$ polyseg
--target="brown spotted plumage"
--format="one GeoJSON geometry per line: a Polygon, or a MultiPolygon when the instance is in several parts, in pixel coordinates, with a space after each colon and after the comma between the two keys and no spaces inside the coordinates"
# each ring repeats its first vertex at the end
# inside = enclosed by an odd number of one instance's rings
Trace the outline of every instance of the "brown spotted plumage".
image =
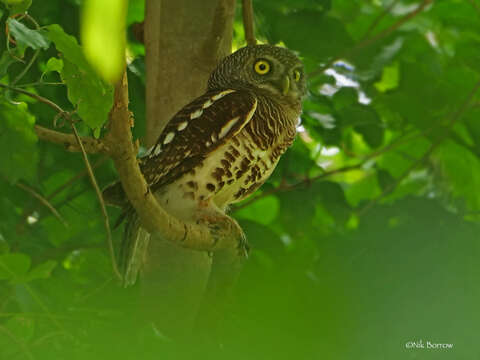
{"type": "MultiPolygon", "coordinates": [[[[161,204],[169,213],[185,221],[197,221],[207,217],[211,219],[225,217],[225,210],[228,205],[242,200],[260,187],[273,171],[280,157],[291,144],[295,136],[296,127],[301,111],[301,100],[306,91],[303,67],[299,59],[287,49],[268,45],[258,45],[243,48],[222,60],[210,77],[206,93],[181,109],[169,122],[155,144],[140,161],[140,166],[147,182],[161,204]]],[[[148,235],[141,227],[134,212],[130,211],[127,227],[125,244],[121,255],[126,285],[134,282],[143,257],[135,249],[145,250],[148,244],[148,235]]],[[[105,196],[115,203],[111,194],[121,192],[118,185],[105,190],[105,196]]]]}

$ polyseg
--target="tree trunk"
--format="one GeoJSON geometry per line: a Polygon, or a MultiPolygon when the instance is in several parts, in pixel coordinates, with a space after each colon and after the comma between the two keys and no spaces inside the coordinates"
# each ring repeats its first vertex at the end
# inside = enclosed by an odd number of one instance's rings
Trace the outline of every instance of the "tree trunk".
{"type": "MultiPolygon", "coordinates": [[[[169,119],[186,104],[204,92],[207,84],[208,76],[219,60],[231,52],[232,28],[236,0],[146,0],[145,35],[147,80],[146,85],[146,98],[147,124],[146,145],[152,146],[169,119]]],[[[186,337],[192,329],[207,286],[213,259],[206,253],[181,248],[171,243],[157,239],[151,239],[147,261],[141,281],[142,287],[143,307],[148,318],[163,335],[177,339],[186,337]]]]}

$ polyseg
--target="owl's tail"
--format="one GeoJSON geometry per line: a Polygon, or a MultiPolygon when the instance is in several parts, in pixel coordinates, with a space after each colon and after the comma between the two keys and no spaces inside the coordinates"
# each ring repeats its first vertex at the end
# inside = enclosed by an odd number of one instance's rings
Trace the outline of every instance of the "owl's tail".
{"type": "Polygon", "coordinates": [[[141,225],[139,218],[134,209],[130,207],[127,211],[125,219],[125,225],[124,234],[119,253],[119,269],[123,277],[123,284],[125,287],[133,285],[136,281],[139,272],[144,264],[148,246],[150,239],[150,235],[141,225]]]}
{"type": "Polygon", "coordinates": [[[123,238],[120,247],[118,257],[118,263],[119,269],[123,278],[123,285],[126,287],[134,284],[145,260],[146,252],[150,238],[150,234],[142,227],[138,216],[128,200],[119,181],[106,187],[103,191],[103,196],[107,204],[114,206],[121,207],[123,211],[116,223],[115,228],[123,222],[125,223],[123,238]]]}

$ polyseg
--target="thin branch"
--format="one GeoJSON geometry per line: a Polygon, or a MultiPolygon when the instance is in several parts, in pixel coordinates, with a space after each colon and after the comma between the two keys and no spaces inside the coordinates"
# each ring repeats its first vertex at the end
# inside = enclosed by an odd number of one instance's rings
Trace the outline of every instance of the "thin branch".
{"type": "MultiPolygon", "coordinates": [[[[51,193],[47,196],[48,201],[49,200],[55,197],[61,192],[65,189],[69,187],[74,183],[78,181],[84,177],[88,175],[88,171],[86,168],[84,171],[80,172],[68,180],[57,188],[51,193]]],[[[104,156],[99,159],[91,166],[92,170],[104,164],[108,159],[108,157],[104,156]]]]}
{"type": "Polygon", "coordinates": [[[12,87],[13,86],[20,81],[23,77],[28,71],[31,67],[37,58],[40,52],[40,49],[37,49],[34,54],[28,63],[24,68],[21,73],[19,73],[15,79],[11,82],[12,87]]]}
{"type": "MultiPolygon", "coordinates": [[[[77,181],[88,175],[88,171],[86,169],[81,172],[77,174],[58,187],[47,196],[45,198],[48,202],[54,198],[60,193],[64,190],[69,187],[77,181]]],[[[22,212],[22,216],[17,225],[17,229],[22,229],[28,216],[32,214],[36,208],[35,206],[31,206],[22,212]]],[[[109,157],[104,156],[99,159],[92,165],[92,169],[96,168],[103,164],[109,157]]],[[[62,207],[64,203],[57,205],[58,208],[62,207]]]]}
{"type": "Polygon", "coordinates": [[[101,209],[104,220],[104,223],[107,235],[107,242],[111,258],[113,271],[115,275],[121,280],[122,278],[117,266],[111,233],[108,216],[105,203],[103,197],[102,193],[98,185],[94,174],[81,140],[74,123],[71,120],[71,125],[75,138],[76,136],[77,143],[81,149],[82,156],[92,185],[94,187],[101,209]]]}
{"type": "Polygon", "coordinates": [[[25,354],[26,358],[31,359],[33,360],[34,358],[27,344],[21,340],[16,337],[9,329],[0,324],[0,332],[1,332],[7,335],[12,341],[16,343],[24,354],[25,354]]]}
{"type": "MultiPolygon", "coordinates": [[[[82,151],[74,135],[64,133],[46,128],[39,125],[35,125],[34,128],[37,135],[40,139],[46,141],[59,145],[63,146],[67,151],[74,152],[80,152],[82,151]]],[[[90,137],[85,137],[80,137],[84,149],[87,153],[92,154],[100,153],[107,154],[109,153],[109,149],[101,139],[97,139],[90,137]]]]}
{"type": "Polygon", "coordinates": [[[396,189],[398,185],[409,176],[412,171],[422,164],[427,161],[430,156],[437,148],[440,145],[449,137],[450,131],[455,124],[463,115],[470,106],[473,100],[475,95],[480,88],[480,79],[474,86],[466,98],[458,109],[453,115],[451,119],[444,128],[444,134],[433,143],[421,158],[416,161],[390,185],[384,189],[384,190],[377,198],[373,199],[357,212],[359,216],[364,214],[380,201],[396,189]]]}
{"type": "Polygon", "coordinates": [[[388,28],[370,38],[361,41],[351,48],[338,55],[316,70],[313,71],[308,74],[307,73],[308,77],[314,77],[322,73],[327,69],[331,67],[335,62],[342,58],[350,57],[356,53],[360,50],[371,45],[376,42],[386,37],[396,30],[405,23],[420,14],[427,6],[431,4],[435,0],[424,0],[416,9],[402,17],[402,18],[388,28]]]}
{"type": "Polygon", "coordinates": [[[393,0],[390,5],[385,8],[372,22],[365,33],[362,39],[365,39],[369,37],[371,33],[378,25],[384,17],[390,13],[390,12],[395,6],[399,1],[400,0],[393,0]]]}
{"type": "Polygon", "coordinates": [[[21,189],[27,192],[42,203],[45,207],[49,209],[52,214],[66,227],[68,228],[68,224],[58,212],[52,204],[44,197],[33,189],[21,183],[17,182],[15,185],[21,189]]]}
{"type": "Polygon", "coordinates": [[[62,114],[66,113],[60,106],[48,99],[41,96],[37,94],[32,93],[23,89],[17,87],[13,87],[5,84],[0,83],[0,87],[3,88],[19,93],[23,94],[32,98],[49,106],[53,109],[60,114],[62,114]]]}
{"type": "Polygon", "coordinates": [[[245,35],[245,40],[246,38],[247,45],[252,46],[256,45],[256,41],[254,29],[254,13],[253,9],[252,0],[242,0],[242,5],[243,23],[245,35]]]}
{"type": "Polygon", "coordinates": [[[405,23],[415,17],[423,11],[427,6],[431,4],[434,0],[424,0],[416,9],[402,17],[399,21],[395,23],[391,26],[378,34],[357,44],[351,51],[351,54],[363,48],[368,46],[377,41],[386,37],[396,30],[405,23]]]}
{"type": "Polygon", "coordinates": [[[136,150],[132,140],[131,128],[132,124],[131,114],[128,109],[128,86],[126,72],[115,87],[114,104],[110,114],[110,131],[105,138],[111,150],[111,155],[120,178],[124,190],[130,202],[136,211],[145,229],[152,234],[160,234],[164,239],[178,244],[186,248],[201,250],[218,250],[238,245],[237,243],[240,237],[236,225],[233,220],[211,227],[197,224],[185,223],[170,215],[160,206],[152,193],[141,172],[136,157],[136,150]]]}
{"type": "MultiPolygon", "coordinates": [[[[49,129],[36,124],[34,128],[40,139],[64,146],[66,150],[74,152],[80,152],[81,150],[76,140],[75,136],[71,134],[67,134],[49,129]]],[[[61,116],[63,117],[68,113],[54,102],[46,98],[17,87],[13,87],[0,83],[0,88],[4,88],[30,97],[38,101],[47,105],[56,111],[61,116]]],[[[103,153],[108,154],[108,149],[105,145],[102,140],[89,137],[81,137],[82,144],[84,145],[85,150],[89,153],[103,153]]]]}

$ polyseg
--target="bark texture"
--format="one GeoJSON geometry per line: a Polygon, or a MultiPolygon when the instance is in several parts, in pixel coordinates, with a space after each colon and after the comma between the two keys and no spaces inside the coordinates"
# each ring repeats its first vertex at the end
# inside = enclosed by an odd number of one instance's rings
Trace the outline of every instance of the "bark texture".
{"type": "MultiPolygon", "coordinates": [[[[145,35],[147,79],[146,105],[147,113],[147,123],[146,146],[152,146],[170,118],[183,106],[204,92],[207,84],[208,76],[219,60],[231,52],[232,27],[236,0],[146,0],[145,35]]],[[[205,293],[211,270],[212,258],[208,253],[183,248],[158,238],[151,240],[147,261],[141,281],[143,304],[146,316],[153,322],[157,330],[165,336],[178,339],[187,337],[192,329],[205,293]]]]}

